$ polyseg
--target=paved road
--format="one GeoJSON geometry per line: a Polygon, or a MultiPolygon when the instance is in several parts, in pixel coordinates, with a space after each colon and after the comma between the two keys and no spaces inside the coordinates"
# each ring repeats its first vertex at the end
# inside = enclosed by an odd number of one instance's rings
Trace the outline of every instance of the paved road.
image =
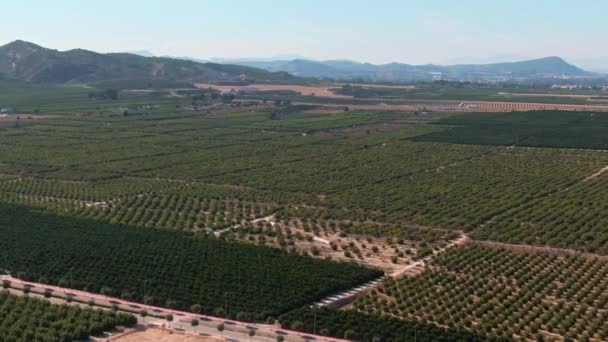
{"type": "Polygon", "coordinates": [[[32,292],[43,293],[47,291],[51,292],[53,297],[62,299],[72,296],[75,301],[87,303],[94,300],[94,306],[108,308],[116,305],[120,311],[125,311],[137,314],[143,310],[148,313],[148,317],[144,318],[138,317],[145,324],[165,324],[169,328],[184,332],[201,333],[196,330],[206,330],[205,333],[212,333],[218,336],[218,331],[209,330],[209,327],[216,328],[218,324],[224,323],[225,329],[224,333],[232,340],[250,340],[247,332],[251,329],[256,329],[256,336],[252,340],[261,341],[276,340],[277,335],[283,335],[286,341],[302,341],[347,342],[348,340],[339,339],[310,334],[306,334],[290,330],[284,329],[271,325],[250,323],[204,315],[195,314],[188,312],[132,302],[121,299],[88,292],[61,287],[32,282],[23,281],[8,275],[0,275],[0,281],[9,281],[13,288],[21,289],[25,286],[31,286],[32,292]],[[201,323],[198,328],[191,327],[189,323],[193,319],[197,319],[201,323]],[[174,317],[173,323],[162,319],[170,314],[174,317]]]}

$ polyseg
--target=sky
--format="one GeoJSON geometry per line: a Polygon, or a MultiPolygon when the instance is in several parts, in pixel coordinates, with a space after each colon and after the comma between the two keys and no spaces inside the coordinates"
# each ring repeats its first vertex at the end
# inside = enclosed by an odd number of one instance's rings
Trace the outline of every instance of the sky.
{"type": "Polygon", "coordinates": [[[560,56],[571,62],[608,70],[608,0],[313,0],[43,0],[2,0],[2,27],[0,31],[0,45],[19,39],[60,50],[81,48],[102,52],[148,50],[157,55],[185,56],[195,58],[238,58],[288,56],[299,56],[315,59],[344,59],[375,63],[400,62],[414,64],[442,64],[508,61],[547,56],[560,56]]]}

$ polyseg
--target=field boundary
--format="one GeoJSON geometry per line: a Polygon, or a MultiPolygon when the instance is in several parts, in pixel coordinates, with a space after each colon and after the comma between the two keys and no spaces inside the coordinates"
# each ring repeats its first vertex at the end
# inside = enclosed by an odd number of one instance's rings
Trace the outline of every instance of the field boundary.
{"type": "Polygon", "coordinates": [[[604,255],[580,251],[575,249],[561,248],[545,246],[538,246],[523,244],[506,243],[488,240],[475,240],[471,239],[468,243],[473,245],[490,248],[504,249],[517,252],[524,252],[528,253],[532,252],[536,252],[560,256],[574,256],[587,258],[589,259],[608,260],[608,255],[604,255]]]}
{"type": "Polygon", "coordinates": [[[237,327],[257,330],[261,332],[270,333],[276,336],[284,336],[286,340],[290,337],[296,337],[304,341],[309,341],[348,342],[349,340],[304,333],[292,330],[279,328],[272,325],[253,323],[195,313],[134,302],[89,292],[22,280],[8,275],[0,275],[0,281],[4,282],[7,281],[10,288],[18,290],[26,287],[30,288],[32,293],[51,293],[54,298],[64,299],[71,296],[76,301],[83,302],[78,297],[87,301],[93,301],[94,306],[104,308],[112,307],[114,305],[119,305],[130,308],[132,310],[118,310],[124,312],[135,313],[145,310],[152,316],[162,317],[166,315],[171,315],[180,320],[186,320],[197,319],[221,323],[225,323],[227,327],[231,325],[237,327]],[[110,304],[102,306],[102,302],[110,304]],[[62,293],[65,297],[60,297],[62,293]],[[14,287],[18,285],[21,287],[14,287]]]}

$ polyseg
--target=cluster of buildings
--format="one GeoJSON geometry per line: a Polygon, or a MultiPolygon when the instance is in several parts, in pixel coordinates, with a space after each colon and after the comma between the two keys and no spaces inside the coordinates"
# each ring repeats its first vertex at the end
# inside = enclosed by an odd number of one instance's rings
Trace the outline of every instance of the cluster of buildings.
{"type": "Polygon", "coordinates": [[[608,91],[608,85],[598,86],[583,85],[573,84],[555,84],[550,88],[555,89],[571,90],[584,89],[599,89],[603,91],[608,91]]]}

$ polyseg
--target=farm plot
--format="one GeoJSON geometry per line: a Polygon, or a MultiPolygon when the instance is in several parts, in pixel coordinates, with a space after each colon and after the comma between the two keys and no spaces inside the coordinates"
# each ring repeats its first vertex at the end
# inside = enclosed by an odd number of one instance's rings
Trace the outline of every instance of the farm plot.
{"type": "MultiPolygon", "coordinates": [[[[505,127],[521,126],[524,142],[569,147],[601,146],[603,116],[580,113],[555,114],[555,122],[548,126],[552,113],[453,116],[440,124],[398,124],[413,115],[393,112],[326,114],[310,114],[288,110],[279,112],[244,112],[205,116],[176,112],[150,114],[142,117],[102,117],[58,118],[38,121],[26,127],[0,130],[0,142],[9,148],[0,149],[0,173],[8,175],[0,180],[0,198],[5,202],[51,208],[54,212],[143,227],[177,228],[187,230],[209,229],[218,231],[277,213],[278,220],[286,223],[292,220],[354,223],[352,229],[344,225],[336,233],[374,235],[389,238],[431,242],[444,239],[445,229],[473,231],[499,215],[573,186],[608,165],[608,154],[603,151],[493,146],[477,144],[504,144],[505,127]],[[444,142],[411,140],[439,140],[455,124],[472,129],[466,145],[444,142]],[[547,129],[552,133],[572,130],[571,134],[586,137],[582,139],[547,140],[547,134],[538,135],[530,130],[547,129]],[[387,131],[373,128],[392,123],[399,127],[387,131]],[[483,122],[495,136],[485,134],[483,122]]],[[[577,248],[590,248],[590,243],[565,244],[577,248]]]]}
{"type": "Polygon", "coordinates": [[[112,312],[67,306],[52,305],[48,301],[24,297],[18,297],[11,295],[7,292],[0,292],[0,340],[5,341],[25,342],[34,341],[63,341],[88,340],[90,335],[98,335],[112,330],[118,326],[132,326],[137,322],[134,316],[112,312]]]}
{"type": "Polygon", "coordinates": [[[386,316],[377,316],[351,311],[334,311],[326,309],[318,309],[302,308],[281,316],[279,320],[283,326],[310,333],[316,332],[326,336],[331,336],[365,342],[384,341],[401,341],[442,342],[467,341],[471,342],[482,341],[491,341],[495,339],[477,336],[473,333],[449,328],[441,328],[431,324],[414,321],[408,321],[386,316]]]}
{"type": "Polygon", "coordinates": [[[18,278],[85,290],[152,304],[189,310],[193,304],[199,304],[203,312],[222,316],[237,317],[242,320],[264,320],[315,301],[327,295],[378,277],[382,272],[361,267],[351,263],[339,263],[303,257],[266,247],[232,243],[153,229],[136,229],[86,220],[51,215],[23,207],[0,205],[0,262],[18,278]]]}
{"type": "Polygon", "coordinates": [[[388,280],[376,290],[357,299],[353,306],[357,312],[429,323],[469,331],[484,336],[541,340],[568,339],[601,341],[608,339],[608,262],[600,259],[589,259],[573,256],[558,256],[546,254],[513,252],[505,250],[471,246],[454,248],[434,259],[430,269],[415,277],[399,280],[388,280]]]}
{"type": "Polygon", "coordinates": [[[220,238],[270,246],[291,252],[318,258],[353,262],[374,268],[382,269],[386,273],[393,273],[400,270],[423,253],[430,252],[433,248],[445,245],[448,241],[460,236],[457,232],[446,230],[439,230],[417,227],[390,227],[395,231],[383,230],[384,227],[376,223],[362,223],[321,220],[316,221],[293,218],[288,221],[277,221],[274,215],[258,219],[233,229],[227,229],[221,232],[220,238]],[[386,236],[397,236],[392,238],[386,236]]]}
{"type": "Polygon", "coordinates": [[[583,251],[608,255],[608,218],[606,214],[608,210],[608,192],[605,191],[608,180],[608,175],[603,173],[580,183],[564,191],[561,191],[521,207],[515,208],[497,216],[475,231],[472,236],[477,239],[509,242],[518,244],[545,245],[567,248],[573,248],[583,251]]]}
{"type": "MultiPolygon", "coordinates": [[[[603,167],[607,156],[602,153],[561,150],[537,149],[500,149],[496,148],[481,156],[450,161],[448,156],[443,164],[435,164],[433,168],[424,169],[419,172],[408,172],[398,171],[399,165],[392,166],[392,160],[385,160],[379,169],[384,170],[383,179],[374,180],[372,176],[359,174],[356,180],[352,180],[349,188],[344,187],[341,191],[327,194],[325,202],[329,208],[361,208],[373,220],[390,223],[406,223],[469,230],[475,228],[494,216],[510,208],[526,203],[532,199],[566,188],[582,180],[603,167]],[[386,177],[387,173],[395,176],[386,177]]],[[[360,215],[357,211],[347,212],[336,210],[328,210],[322,215],[360,215]]],[[[439,158],[445,150],[437,146],[438,153],[434,156],[439,158]]],[[[348,179],[340,177],[340,181],[348,179]]]]}
{"type": "Polygon", "coordinates": [[[258,218],[267,216],[273,213],[273,205],[266,205],[253,202],[245,202],[234,199],[219,199],[207,197],[188,197],[176,194],[168,195],[143,194],[135,196],[123,198],[111,203],[113,207],[103,211],[101,218],[98,212],[91,210],[87,213],[82,213],[84,217],[91,216],[96,217],[113,224],[123,224],[135,226],[163,228],[173,228],[187,230],[197,230],[207,228],[215,230],[243,224],[258,218]]]}
{"type": "Polygon", "coordinates": [[[439,130],[426,135],[414,137],[414,141],[429,141],[451,143],[491,145],[520,146],[548,147],[559,148],[575,148],[604,149],[608,148],[605,137],[608,132],[608,114],[593,112],[571,112],[541,111],[526,113],[472,113],[452,116],[439,120],[436,124],[450,128],[446,130],[439,130]]]}

